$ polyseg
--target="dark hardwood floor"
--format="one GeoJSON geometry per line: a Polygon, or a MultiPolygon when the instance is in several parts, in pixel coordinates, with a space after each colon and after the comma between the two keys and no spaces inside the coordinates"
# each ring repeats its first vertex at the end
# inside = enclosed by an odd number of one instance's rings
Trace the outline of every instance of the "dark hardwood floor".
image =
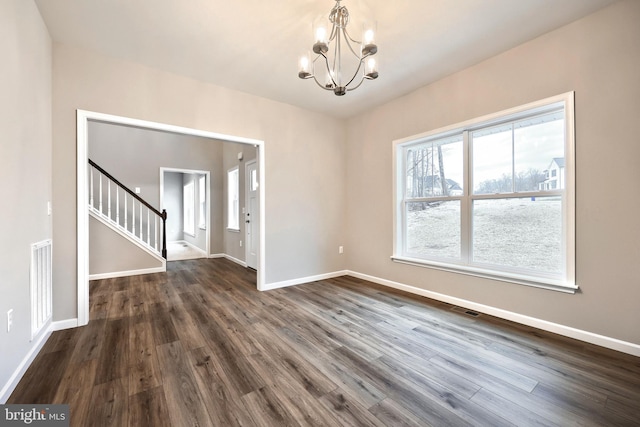
{"type": "Polygon", "coordinates": [[[224,259],[170,262],[167,273],[91,282],[89,326],[53,333],[7,403],[69,403],[73,426],[295,426],[299,425],[350,426],[538,426],[640,426],[640,359],[484,315],[473,317],[445,304],[399,292],[348,276],[264,293],[255,290],[255,274],[224,259]]]}

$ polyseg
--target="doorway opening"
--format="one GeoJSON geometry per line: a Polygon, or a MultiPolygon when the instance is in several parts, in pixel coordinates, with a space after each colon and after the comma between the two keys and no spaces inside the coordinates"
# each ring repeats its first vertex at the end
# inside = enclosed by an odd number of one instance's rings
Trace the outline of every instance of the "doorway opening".
{"type": "Polygon", "coordinates": [[[256,151],[258,185],[258,209],[257,232],[258,236],[257,247],[257,289],[262,291],[265,287],[265,234],[265,147],[263,141],[254,139],[177,126],[82,110],[77,110],[77,249],[77,268],[78,326],[86,325],[89,320],[89,244],[88,181],[87,172],[89,133],[89,122],[95,122],[140,128],[183,135],[202,137],[213,140],[252,145],[256,151]]]}
{"type": "Polygon", "coordinates": [[[211,223],[210,219],[211,205],[211,178],[210,171],[161,167],[159,180],[160,186],[160,210],[165,210],[174,214],[167,216],[167,261],[172,261],[205,258],[210,256],[210,237],[211,223]]]}

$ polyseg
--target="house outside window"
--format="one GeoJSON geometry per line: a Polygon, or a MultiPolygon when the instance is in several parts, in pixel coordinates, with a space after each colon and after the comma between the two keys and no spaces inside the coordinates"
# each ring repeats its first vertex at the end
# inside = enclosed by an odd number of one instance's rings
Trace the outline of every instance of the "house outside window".
{"type": "Polygon", "coordinates": [[[558,158],[553,158],[547,168],[546,178],[545,181],[540,184],[540,188],[545,190],[552,189],[560,189],[564,188],[565,161],[564,157],[556,157],[558,158]]]}
{"type": "Polygon", "coordinates": [[[570,292],[575,289],[575,250],[573,156],[573,92],[395,142],[395,178],[394,253],[392,260],[484,277],[570,292]]]}

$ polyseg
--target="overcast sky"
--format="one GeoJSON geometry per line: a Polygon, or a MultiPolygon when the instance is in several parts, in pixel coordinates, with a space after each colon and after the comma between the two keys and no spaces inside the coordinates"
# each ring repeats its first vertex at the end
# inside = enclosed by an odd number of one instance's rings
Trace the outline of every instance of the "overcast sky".
{"type": "MultiPolygon", "coordinates": [[[[553,121],[517,128],[514,133],[515,149],[514,157],[516,173],[535,168],[541,172],[548,168],[553,158],[558,157],[564,157],[564,120],[553,120],[553,121]]],[[[481,135],[474,138],[473,166],[475,188],[483,181],[490,179],[498,179],[505,173],[510,175],[512,158],[511,147],[512,131],[508,130],[485,135],[481,135]]],[[[459,184],[463,184],[462,142],[444,145],[442,149],[445,173],[447,179],[452,179],[459,184]]]]}

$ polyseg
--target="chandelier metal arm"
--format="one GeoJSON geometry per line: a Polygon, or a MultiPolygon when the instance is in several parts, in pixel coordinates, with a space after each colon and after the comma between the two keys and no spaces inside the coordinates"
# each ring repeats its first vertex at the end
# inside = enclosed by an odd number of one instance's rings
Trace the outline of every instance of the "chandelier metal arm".
{"type": "Polygon", "coordinates": [[[347,91],[352,91],[360,87],[366,78],[366,76],[363,76],[363,77],[357,85],[353,87],[349,88],[347,88],[347,91]]]}
{"type": "Polygon", "coordinates": [[[333,82],[334,86],[339,86],[339,82],[342,78],[341,72],[342,70],[342,40],[340,31],[339,30],[336,37],[336,41],[334,51],[335,52],[334,57],[334,65],[333,70],[335,70],[332,76],[330,72],[332,82],[333,82]],[[338,82],[335,80],[338,79],[338,82]]]}
{"type": "Polygon", "coordinates": [[[332,30],[332,31],[328,40],[328,43],[331,43],[335,38],[338,32],[336,25],[333,25],[332,30]]]}
{"type": "Polygon", "coordinates": [[[353,39],[348,33],[347,29],[345,27],[343,30],[344,35],[345,34],[347,41],[347,43],[346,43],[353,54],[358,58],[360,58],[360,55],[354,51],[353,47],[351,45],[348,40],[350,40],[357,45],[360,45],[361,43],[362,42],[353,39]]]}
{"type": "Polygon", "coordinates": [[[377,47],[374,41],[372,29],[370,27],[363,35],[363,42],[352,38],[347,29],[350,17],[347,8],[340,5],[341,0],[335,0],[336,4],[331,10],[329,16],[329,22],[332,27],[329,37],[326,39],[326,26],[317,26],[316,40],[313,46],[313,52],[317,55],[312,61],[307,55],[301,59],[298,76],[303,79],[313,79],[318,86],[325,90],[331,90],[336,95],[340,96],[361,86],[365,79],[372,80],[378,78],[378,73],[375,61],[366,59],[377,53],[377,47]],[[316,63],[322,57],[324,61],[324,71],[320,74],[326,74],[326,81],[322,84],[316,76],[316,63]],[[353,57],[345,52],[344,60],[347,64],[347,70],[342,70],[343,62],[342,49],[342,43],[346,44],[353,57]],[[343,78],[347,79],[350,74],[350,78],[345,85],[343,78]],[[355,87],[348,87],[354,83],[355,87]],[[352,75],[350,72],[355,68],[352,75]]]}
{"type": "MultiPolygon", "coordinates": [[[[355,72],[351,79],[348,83],[344,85],[346,89],[347,88],[353,82],[360,72],[360,71],[362,67],[363,59],[361,59],[355,72]]],[[[360,86],[362,82],[364,79],[364,75],[362,75],[360,81],[356,87],[360,86]]],[[[351,89],[347,89],[348,90],[353,90],[351,89]]]]}
{"type": "Polygon", "coordinates": [[[329,87],[327,87],[323,85],[319,82],[315,76],[308,77],[313,79],[318,86],[324,90],[331,91],[333,91],[333,88],[329,87]]]}
{"type": "MultiPolygon", "coordinates": [[[[328,60],[327,56],[322,53],[320,53],[313,62],[313,74],[310,75],[305,77],[305,79],[310,79],[312,78],[319,87],[325,90],[332,91],[333,91],[333,87],[328,87],[324,85],[319,82],[315,75],[315,63],[321,56],[323,57],[325,61],[325,65],[328,70],[329,63],[328,65],[328,60]]],[[[332,78],[332,82],[336,85],[332,78]]]]}

